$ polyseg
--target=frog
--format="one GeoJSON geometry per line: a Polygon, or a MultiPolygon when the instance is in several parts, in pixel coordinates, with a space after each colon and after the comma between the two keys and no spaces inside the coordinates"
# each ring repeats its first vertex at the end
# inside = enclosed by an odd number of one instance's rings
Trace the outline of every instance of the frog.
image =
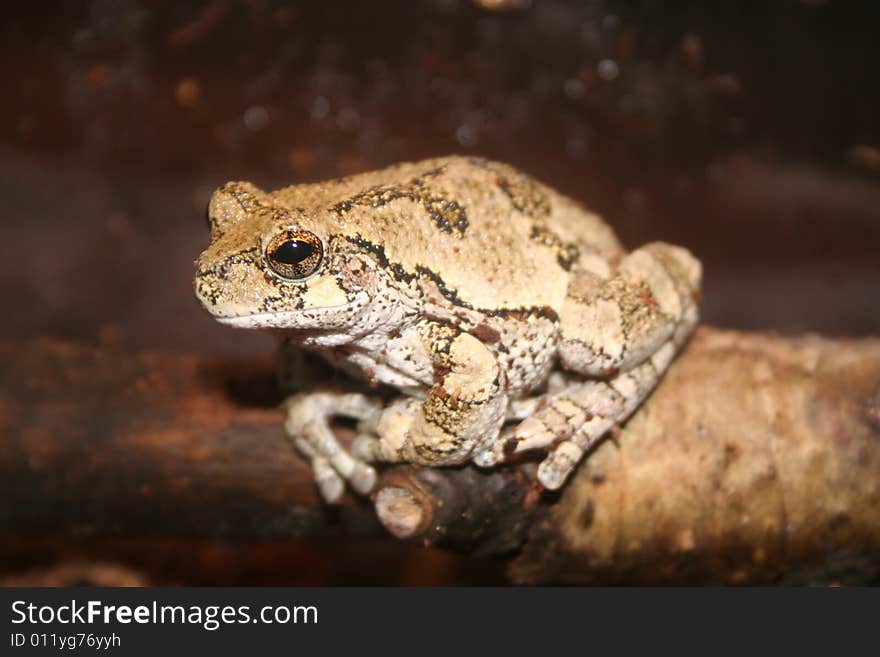
{"type": "Polygon", "coordinates": [[[392,165],[384,169],[266,191],[247,181],[228,182],[215,190],[208,204],[210,243],[195,262],[194,292],[205,309],[220,323],[241,329],[273,331],[284,341],[369,384],[358,391],[304,388],[285,401],[284,430],[300,453],[310,461],[318,489],[326,502],[338,502],[348,488],[368,495],[377,485],[377,467],[394,462],[434,468],[469,463],[487,469],[534,457],[536,486],[558,491],[589,450],[640,407],[697,325],[702,265],[685,247],[654,241],[627,253],[611,226],[593,210],[510,165],[484,158],[454,155],[392,165]],[[347,446],[339,439],[332,423],[342,417],[355,425],[357,434],[347,446]],[[390,397],[372,393],[378,386],[394,392],[390,397]]]}

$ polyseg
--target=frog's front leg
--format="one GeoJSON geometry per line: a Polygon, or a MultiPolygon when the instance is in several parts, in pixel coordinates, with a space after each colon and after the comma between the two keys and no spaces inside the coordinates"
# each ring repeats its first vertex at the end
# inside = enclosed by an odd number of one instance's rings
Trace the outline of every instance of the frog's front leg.
{"type": "Polygon", "coordinates": [[[343,476],[357,492],[368,493],[376,483],[376,473],[373,467],[352,456],[341,446],[329,424],[330,417],[343,416],[365,421],[379,414],[381,406],[377,401],[358,393],[315,392],[294,395],[286,401],[287,416],[284,427],[297,448],[311,461],[314,475],[323,498],[329,502],[336,502],[344,492],[343,476]]]}
{"type": "Polygon", "coordinates": [[[447,465],[463,462],[477,449],[495,440],[505,419],[508,401],[504,388],[504,376],[493,353],[477,338],[450,325],[426,319],[418,326],[420,339],[430,355],[434,370],[434,384],[428,391],[424,400],[401,399],[389,405],[371,428],[377,437],[360,435],[353,446],[353,453],[360,458],[370,461],[404,461],[425,465],[447,465]]]}

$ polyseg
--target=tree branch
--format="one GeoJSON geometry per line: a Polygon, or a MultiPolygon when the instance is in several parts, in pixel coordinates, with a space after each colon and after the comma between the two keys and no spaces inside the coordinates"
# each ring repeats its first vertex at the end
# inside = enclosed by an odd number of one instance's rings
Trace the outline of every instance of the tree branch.
{"type": "MultiPolygon", "coordinates": [[[[387,469],[373,498],[381,521],[396,535],[477,553],[512,553],[509,574],[515,582],[576,583],[873,581],[880,571],[880,340],[791,339],[702,328],[656,391],[617,436],[598,445],[560,495],[543,494],[533,485],[534,462],[485,473],[470,467],[434,469],[403,466],[387,469]]],[[[0,533],[19,539],[152,536],[238,539],[331,536],[375,536],[383,532],[367,502],[350,497],[337,509],[320,504],[307,464],[296,456],[283,434],[272,363],[128,353],[118,346],[91,347],[47,341],[0,345],[0,420],[3,448],[0,452],[0,533]]]]}

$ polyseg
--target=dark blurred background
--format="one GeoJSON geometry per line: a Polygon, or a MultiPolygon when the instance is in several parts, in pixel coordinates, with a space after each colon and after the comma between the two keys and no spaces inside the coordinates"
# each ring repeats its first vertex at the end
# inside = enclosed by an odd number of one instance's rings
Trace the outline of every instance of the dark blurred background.
{"type": "MultiPolygon", "coordinates": [[[[90,2],[14,3],[4,8],[0,46],[4,98],[0,110],[0,177],[5,235],[0,260],[0,339],[46,336],[201,354],[265,355],[274,348],[268,336],[236,332],[212,322],[191,296],[192,261],[208,243],[203,210],[213,188],[229,179],[247,179],[268,188],[364,171],[401,160],[455,153],[479,154],[512,163],[604,214],[630,248],[655,238],[685,244],[705,263],[704,320],[723,327],[848,335],[880,334],[880,44],[880,10],[873,1],[773,0],[767,2],[494,0],[319,1],[211,0],[201,2],[98,0],[90,2]]],[[[447,576],[429,575],[411,550],[398,582],[496,581],[498,567],[432,560],[447,576]]],[[[240,555],[220,546],[215,569],[220,580],[240,555]]],[[[190,582],[183,562],[164,575],[174,581],[190,582]]],[[[356,581],[355,575],[336,573],[318,581],[356,581]]],[[[277,558],[290,567],[291,547],[281,546],[277,558]]]]}

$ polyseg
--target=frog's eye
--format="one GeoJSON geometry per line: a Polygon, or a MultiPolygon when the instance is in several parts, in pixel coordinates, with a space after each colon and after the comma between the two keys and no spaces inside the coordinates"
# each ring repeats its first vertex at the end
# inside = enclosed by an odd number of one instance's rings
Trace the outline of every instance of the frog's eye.
{"type": "Polygon", "coordinates": [[[266,258],[269,265],[276,274],[287,279],[298,280],[308,278],[317,270],[321,263],[323,255],[323,247],[319,238],[311,232],[299,230],[287,230],[273,237],[266,249],[266,258]]]}

